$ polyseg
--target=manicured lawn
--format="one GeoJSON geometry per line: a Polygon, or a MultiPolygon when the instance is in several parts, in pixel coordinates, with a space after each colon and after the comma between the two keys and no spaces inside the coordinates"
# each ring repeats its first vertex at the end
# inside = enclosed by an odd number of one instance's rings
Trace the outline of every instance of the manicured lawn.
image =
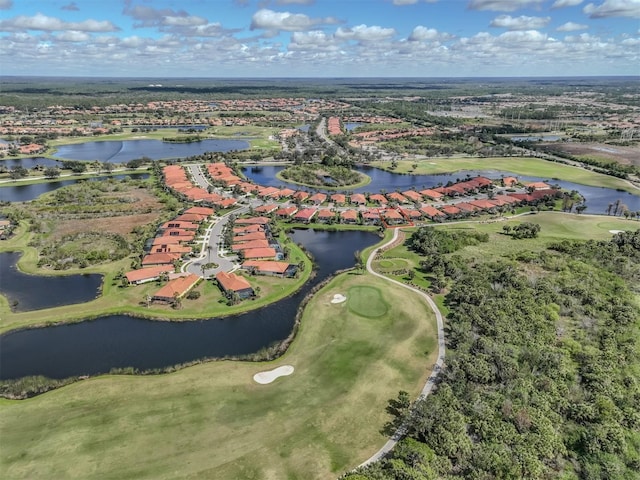
{"type": "MultiPolygon", "coordinates": [[[[534,176],[550,180],[555,179],[570,181],[578,184],[619,189],[636,194],[640,192],[621,179],[576,167],[529,157],[504,157],[484,158],[463,157],[459,158],[431,158],[424,160],[414,160],[398,161],[397,169],[389,170],[398,173],[410,173],[423,175],[455,172],[463,170],[497,170],[511,172],[519,175],[534,176]],[[417,168],[413,171],[412,164],[418,164],[417,168]]],[[[375,162],[371,165],[387,170],[391,167],[391,162],[375,162]]]]}
{"type": "Polygon", "coordinates": [[[567,214],[563,214],[559,212],[541,212],[534,215],[527,215],[508,220],[489,223],[473,223],[448,226],[444,224],[435,228],[445,228],[452,231],[459,230],[472,230],[484,232],[489,234],[489,242],[467,247],[455,253],[468,258],[483,258],[488,255],[498,257],[511,255],[526,251],[541,251],[551,242],[565,240],[607,240],[612,238],[613,234],[608,230],[627,230],[634,231],[640,227],[640,222],[613,217],[567,214]],[[538,238],[516,240],[503,233],[503,225],[509,225],[514,226],[524,222],[537,223],[542,227],[538,238]]]}
{"type": "Polygon", "coordinates": [[[308,303],[297,337],[284,357],[271,363],[212,362],[157,376],[105,376],[89,379],[25,401],[0,400],[1,466],[4,478],[138,478],[295,479],[334,478],[374,453],[387,439],[379,432],[389,418],[385,411],[386,403],[403,389],[417,396],[436,357],[435,318],[425,303],[406,290],[369,275],[341,274],[308,303]],[[373,289],[381,302],[395,307],[373,319],[353,313],[347,302],[333,305],[330,301],[335,293],[357,296],[361,287],[363,296],[370,296],[373,289]],[[287,364],[295,366],[295,372],[268,385],[258,385],[251,380],[254,373],[287,364]]]}
{"type": "Polygon", "coordinates": [[[385,302],[379,289],[369,286],[356,286],[350,288],[347,295],[347,305],[350,311],[358,315],[368,318],[376,318],[385,315],[389,310],[389,305],[385,302]]]}

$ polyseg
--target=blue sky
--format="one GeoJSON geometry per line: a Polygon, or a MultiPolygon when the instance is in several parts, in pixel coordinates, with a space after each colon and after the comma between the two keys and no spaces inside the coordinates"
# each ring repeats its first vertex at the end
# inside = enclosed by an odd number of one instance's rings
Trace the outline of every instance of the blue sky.
{"type": "Polygon", "coordinates": [[[0,0],[0,75],[42,75],[172,77],[352,77],[385,76],[395,77],[640,75],[640,0],[209,0],[0,0]]]}

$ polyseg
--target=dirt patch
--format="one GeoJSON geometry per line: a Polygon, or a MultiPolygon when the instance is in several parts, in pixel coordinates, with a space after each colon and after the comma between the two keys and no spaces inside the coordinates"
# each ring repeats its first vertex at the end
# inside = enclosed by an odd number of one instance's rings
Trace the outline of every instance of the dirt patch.
{"type": "Polygon", "coordinates": [[[149,214],[127,215],[123,215],[116,217],[110,217],[87,219],[58,221],[52,234],[53,238],[59,238],[68,235],[94,231],[116,233],[128,238],[134,228],[139,226],[143,227],[151,223],[155,223],[159,218],[159,213],[147,213],[149,214]]]}
{"type": "Polygon", "coordinates": [[[634,146],[623,146],[611,145],[603,143],[574,143],[569,142],[565,143],[558,143],[550,144],[554,149],[562,151],[575,156],[583,156],[598,159],[613,161],[623,165],[633,165],[640,166],[640,147],[634,146]]]}

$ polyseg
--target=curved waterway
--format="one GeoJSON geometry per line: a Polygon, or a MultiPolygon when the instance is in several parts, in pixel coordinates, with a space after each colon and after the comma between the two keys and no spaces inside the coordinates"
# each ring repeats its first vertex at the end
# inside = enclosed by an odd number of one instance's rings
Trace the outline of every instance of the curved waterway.
{"type": "Polygon", "coordinates": [[[123,163],[135,159],[146,157],[153,160],[188,157],[202,154],[206,152],[226,152],[234,150],[243,150],[249,148],[249,142],[242,140],[214,139],[207,139],[198,142],[186,143],[172,143],[159,140],[137,140],[88,142],[76,144],[60,145],[55,153],[55,157],[71,160],[99,161],[113,163],[123,163]]]}
{"type": "MultiPolygon", "coordinates": [[[[584,197],[587,208],[586,213],[599,214],[605,214],[609,204],[618,201],[627,206],[630,211],[640,211],[640,196],[610,188],[587,186],[566,181],[553,179],[520,175],[505,171],[491,170],[463,171],[447,174],[421,175],[402,175],[378,169],[374,167],[362,166],[354,169],[371,177],[371,182],[363,187],[352,189],[342,189],[357,193],[376,193],[381,191],[392,192],[396,190],[402,191],[413,189],[421,190],[444,185],[448,182],[456,182],[465,180],[467,176],[474,177],[480,175],[493,179],[498,179],[502,176],[514,176],[525,182],[545,181],[553,185],[557,185],[566,190],[576,190],[584,197]]],[[[243,172],[247,178],[260,185],[266,186],[311,189],[311,187],[304,187],[276,178],[276,174],[286,167],[280,166],[263,166],[259,167],[243,167],[243,172]]],[[[325,190],[319,189],[328,193],[336,193],[325,190]]]]}
{"type": "Polygon", "coordinates": [[[207,358],[249,354],[285,339],[292,330],[298,306],[306,294],[316,285],[337,270],[354,266],[354,251],[365,249],[378,241],[380,237],[369,232],[355,231],[330,232],[307,230],[298,230],[291,235],[294,242],[302,244],[313,256],[317,265],[317,274],[294,295],[261,309],[235,316],[198,321],[166,322],[147,320],[124,315],[112,315],[85,322],[11,332],[0,336],[0,379],[12,379],[34,375],[42,375],[52,378],[59,378],[106,373],[115,368],[131,367],[141,370],[156,369],[207,358]]]}
{"type": "Polygon", "coordinates": [[[97,297],[100,293],[100,288],[102,284],[102,275],[96,274],[83,274],[52,276],[48,276],[25,274],[18,270],[17,263],[22,253],[18,252],[1,252],[0,257],[0,292],[7,298],[12,309],[17,312],[23,312],[55,307],[71,304],[87,302],[97,297]]]}

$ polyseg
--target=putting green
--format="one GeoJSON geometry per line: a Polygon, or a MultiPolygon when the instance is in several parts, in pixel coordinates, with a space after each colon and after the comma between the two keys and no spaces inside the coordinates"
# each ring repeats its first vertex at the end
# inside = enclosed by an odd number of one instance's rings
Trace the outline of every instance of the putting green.
{"type": "Polygon", "coordinates": [[[349,310],[358,315],[368,318],[375,318],[380,317],[386,314],[389,308],[378,288],[367,286],[355,286],[350,288],[347,296],[348,300],[348,306],[349,310]]]}

